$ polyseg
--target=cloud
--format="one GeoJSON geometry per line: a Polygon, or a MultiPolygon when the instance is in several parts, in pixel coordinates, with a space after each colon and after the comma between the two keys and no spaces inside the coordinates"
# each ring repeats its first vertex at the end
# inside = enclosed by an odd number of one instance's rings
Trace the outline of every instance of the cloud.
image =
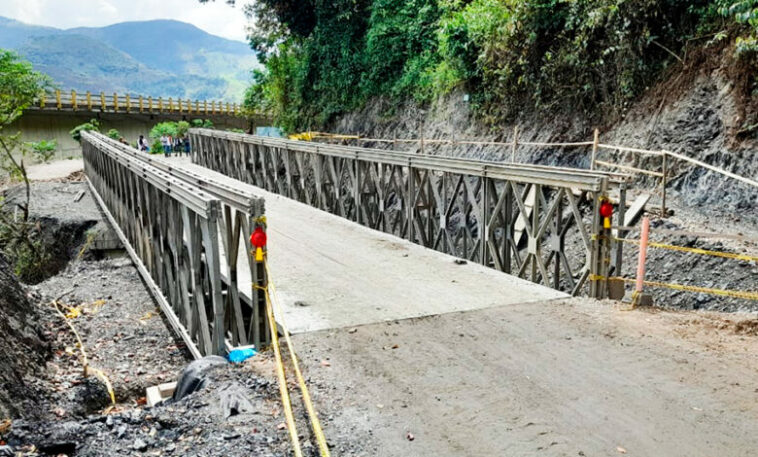
{"type": "Polygon", "coordinates": [[[159,19],[172,19],[190,23],[212,34],[235,40],[245,41],[246,19],[241,5],[229,6],[222,0],[202,4],[195,0],[13,0],[0,0],[0,15],[32,24],[50,26],[64,29],[83,26],[102,26],[120,22],[159,19]]]}

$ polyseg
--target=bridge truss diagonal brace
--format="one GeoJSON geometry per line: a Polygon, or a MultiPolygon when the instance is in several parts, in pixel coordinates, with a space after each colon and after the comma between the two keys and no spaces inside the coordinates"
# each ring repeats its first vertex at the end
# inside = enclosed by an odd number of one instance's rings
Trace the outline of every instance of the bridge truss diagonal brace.
{"type": "Polygon", "coordinates": [[[607,198],[610,185],[620,185],[613,176],[601,172],[539,166],[519,165],[290,140],[193,128],[189,133],[193,148],[193,162],[228,176],[242,178],[248,183],[412,242],[576,295],[584,292],[593,297],[604,298],[605,289],[596,278],[604,275],[610,258],[598,212],[600,198],[607,198]],[[579,254],[565,250],[569,244],[582,250],[579,254]]]}
{"type": "Polygon", "coordinates": [[[253,289],[252,282],[265,284],[265,275],[247,255],[251,281],[238,281],[237,273],[240,239],[244,240],[245,249],[251,249],[246,234],[263,212],[263,201],[250,203],[248,196],[232,195],[220,183],[206,185],[218,194],[193,186],[191,177],[178,177],[168,169],[159,169],[150,164],[148,159],[134,154],[133,149],[125,150],[100,134],[84,132],[82,143],[87,178],[96,200],[113,226],[175,331],[185,342],[194,357],[213,354],[224,354],[231,346],[253,342],[260,348],[270,341],[261,307],[265,304],[262,296],[253,289]],[[239,284],[245,284],[248,290],[244,294],[239,284]]]}

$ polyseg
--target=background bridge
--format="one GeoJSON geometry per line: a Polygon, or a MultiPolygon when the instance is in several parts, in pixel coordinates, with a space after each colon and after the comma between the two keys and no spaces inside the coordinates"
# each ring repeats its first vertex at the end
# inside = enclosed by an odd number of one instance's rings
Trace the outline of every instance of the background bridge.
{"type": "Polygon", "coordinates": [[[79,156],[81,147],[69,133],[73,128],[94,118],[99,120],[104,132],[115,127],[129,143],[135,143],[140,135],[147,135],[152,127],[158,122],[200,119],[208,119],[218,128],[248,130],[257,125],[263,125],[269,120],[267,115],[244,112],[239,104],[212,100],[192,100],[167,97],[154,97],[136,94],[100,93],[79,93],[74,90],[56,90],[38,98],[34,105],[30,106],[19,120],[9,127],[9,131],[20,131],[25,141],[55,140],[59,146],[55,157],[62,159],[79,156]]]}

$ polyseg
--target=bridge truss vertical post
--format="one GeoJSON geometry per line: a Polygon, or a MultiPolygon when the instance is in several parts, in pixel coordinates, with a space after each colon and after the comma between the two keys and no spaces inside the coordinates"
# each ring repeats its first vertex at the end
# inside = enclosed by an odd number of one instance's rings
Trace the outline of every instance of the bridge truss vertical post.
{"type": "Polygon", "coordinates": [[[414,221],[416,212],[415,195],[416,190],[415,189],[415,169],[409,161],[407,168],[407,183],[405,203],[406,203],[406,229],[407,239],[412,242],[415,242],[415,238],[414,221]]]}

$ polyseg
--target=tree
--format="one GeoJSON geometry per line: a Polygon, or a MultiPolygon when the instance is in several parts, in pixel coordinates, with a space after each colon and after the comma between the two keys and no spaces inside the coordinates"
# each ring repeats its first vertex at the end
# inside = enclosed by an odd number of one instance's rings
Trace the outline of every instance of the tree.
{"type": "Polygon", "coordinates": [[[0,48],[0,167],[14,179],[22,180],[25,187],[25,197],[22,203],[18,203],[22,216],[20,221],[0,209],[0,246],[14,263],[16,272],[23,279],[29,279],[38,270],[36,266],[45,261],[45,254],[40,247],[40,243],[33,238],[33,228],[29,221],[29,208],[31,188],[24,159],[30,154],[35,154],[44,158],[49,158],[55,150],[55,142],[26,143],[22,141],[20,132],[8,132],[8,127],[16,120],[21,117],[25,109],[32,105],[36,98],[53,85],[51,79],[44,74],[34,71],[30,63],[19,58],[15,53],[0,48]]]}
{"type": "Polygon", "coordinates": [[[17,54],[0,48],[0,149],[2,149],[2,168],[12,176],[23,180],[26,188],[26,202],[22,205],[23,221],[27,223],[29,214],[28,206],[30,198],[30,186],[24,161],[25,156],[33,150],[28,144],[21,141],[21,132],[9,133],[6,129],[22,115],[24,110],[30,106],[39,95],[52,86],[52,81],[47,75],[34,71],[30,63],[19,58],[17,54]]]}

